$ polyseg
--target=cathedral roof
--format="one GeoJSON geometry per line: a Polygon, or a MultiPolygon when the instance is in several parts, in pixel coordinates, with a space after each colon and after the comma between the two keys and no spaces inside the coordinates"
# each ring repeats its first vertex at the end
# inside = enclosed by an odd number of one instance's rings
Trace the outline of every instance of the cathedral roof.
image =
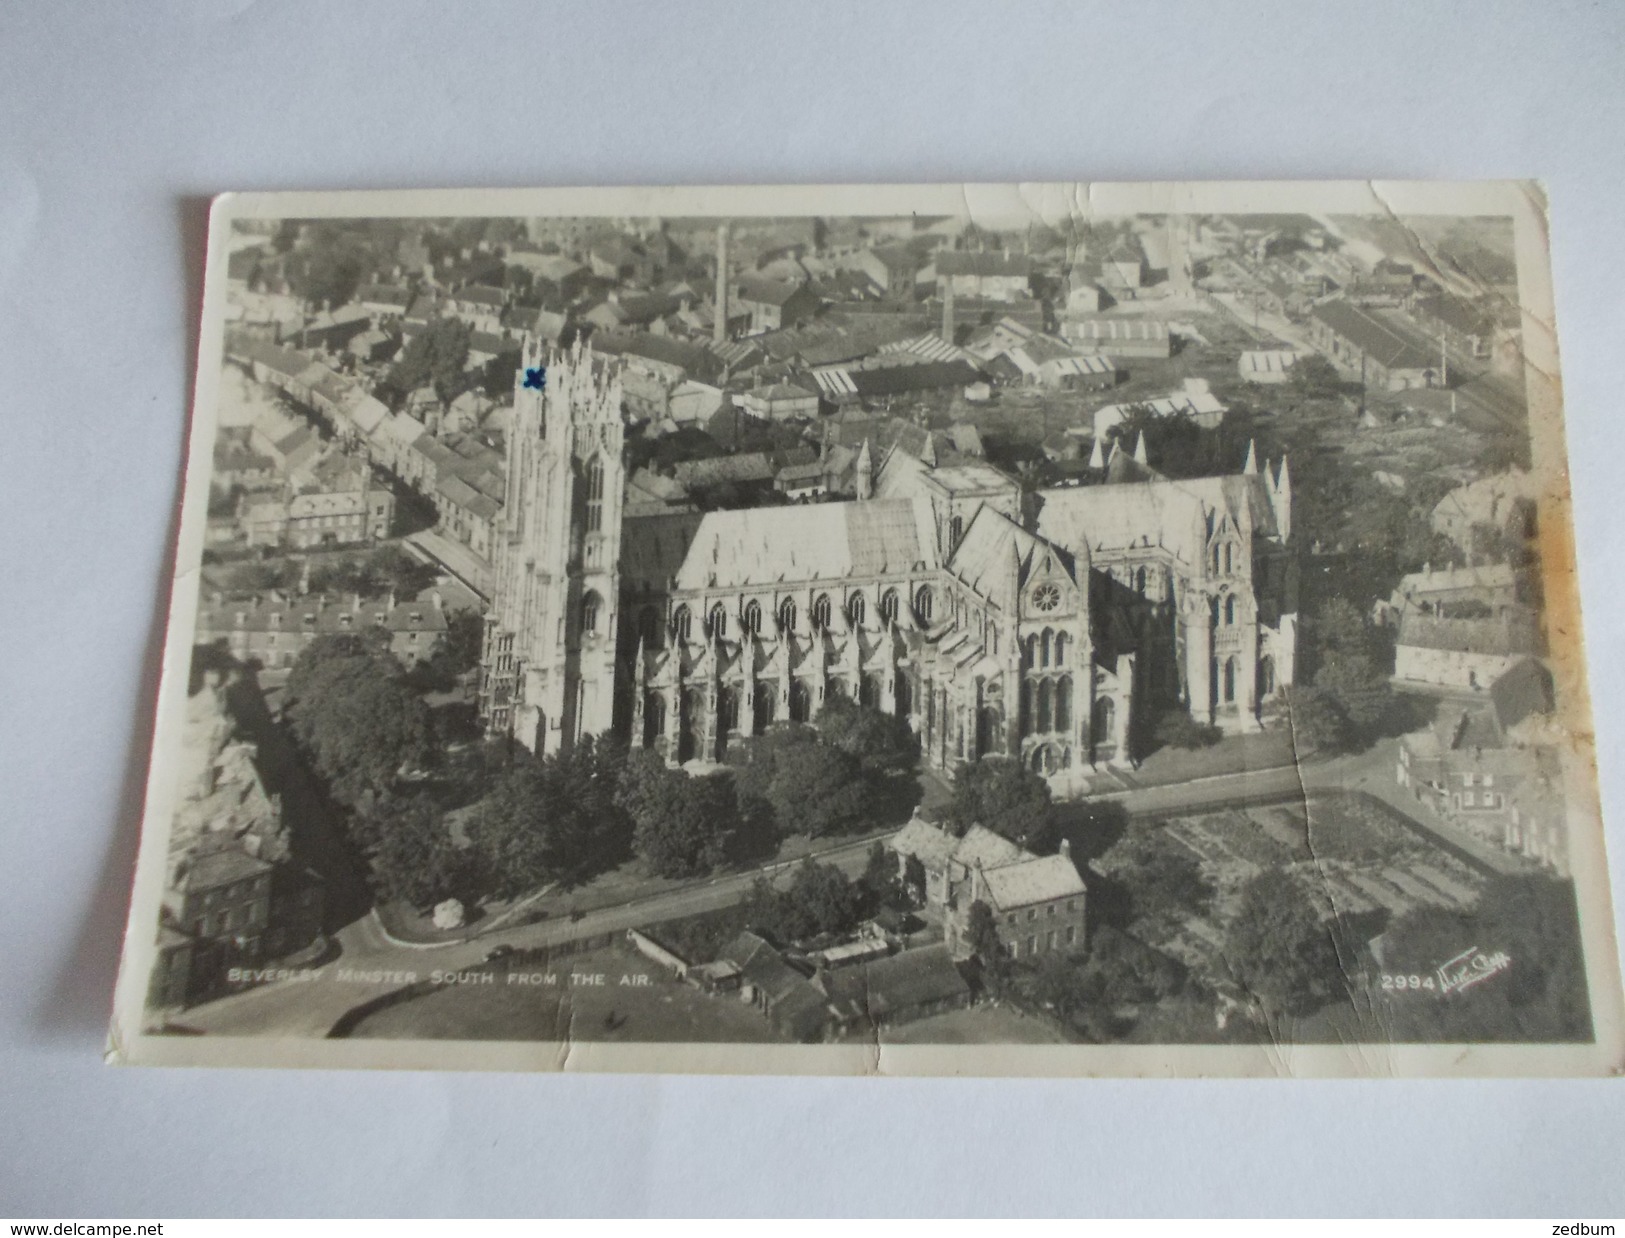
{"type": "Polygon", "coordinates": [[[1276,522],[1262,475],[1239,475],[1042,490],[1037,524],[1040,535],[1071,549],[1123,549],[1141,545],[1147,537],[1186,562],[1198,562],[1205,548],[1207,514],[1217,512],[1238,523],[1243,507],[1248,508],[1254,532],[1270,535],[1276,533],[1276,522]]]}
{"type": "Polygon", "coordinates": [[[678,590],[733,589],[771,583],[875,576],[936,567],[935,538],[928,510],[908,500],[873,501],[711,512],[704,516],[676,579],[678,590]]]}
{"type": "MultiPolygon", "coordinates": [[[[1034,552],[1044,549],[1044,543],[992,507],[982,506],[977,511],[949,559],[949,569],[978,594],[994,597],[1006,585],[1023,583],[1031,569],[1034,552]],[[1016,579],[1012,581],[1008,575],[1013,563],[1016,579]]],[[[1075,580],[1071,554],[1057,548],[1056,558],[1075,580]]]]}

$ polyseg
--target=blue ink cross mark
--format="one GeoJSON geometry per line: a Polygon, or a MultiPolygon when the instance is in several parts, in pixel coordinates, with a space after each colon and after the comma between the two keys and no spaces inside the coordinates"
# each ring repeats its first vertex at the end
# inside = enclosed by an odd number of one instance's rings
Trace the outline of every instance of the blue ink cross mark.
{"type": "Polygon", "coordinates": [[[531,368],[526,368],[523,382],[523,386],[527,389],[541,390],[545,387],[546,375],[546,366],[539,366],[531,368]]]}

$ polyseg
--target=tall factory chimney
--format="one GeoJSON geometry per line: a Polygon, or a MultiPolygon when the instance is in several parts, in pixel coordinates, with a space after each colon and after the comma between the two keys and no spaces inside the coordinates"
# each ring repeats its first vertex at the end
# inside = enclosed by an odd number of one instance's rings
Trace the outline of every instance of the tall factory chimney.
{"type": "Polygon", "coordinates": [[[714,298],[715,306],[713,333],[714,342],[719,345],[727,341],[728,301],[728,224],[724,223],[718,226],[717,235],[715,294],[714,298]]]}
{"type": "Polygon", "coordinates": [[[950,274],[944,284],[941,334],[945,342],[951,345],[955,344],[955,307],[954,278],[950,274]]]}

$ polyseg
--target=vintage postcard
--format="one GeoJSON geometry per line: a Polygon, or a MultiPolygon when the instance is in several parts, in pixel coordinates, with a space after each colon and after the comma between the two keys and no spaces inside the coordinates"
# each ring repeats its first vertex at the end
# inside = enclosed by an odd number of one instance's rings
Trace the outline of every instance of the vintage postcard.
{"type": "Polygon", "coordinates": [[[1578,610],[1544,198],[1534,183],[1351,183],[781,187],[227,195],[214,204],[185,492],[144,825],[108,1057],[122,1063],[885,1074],[1212,1075],[1610,1074],[1622,1066],[1622,1004],[1578,610]]]}

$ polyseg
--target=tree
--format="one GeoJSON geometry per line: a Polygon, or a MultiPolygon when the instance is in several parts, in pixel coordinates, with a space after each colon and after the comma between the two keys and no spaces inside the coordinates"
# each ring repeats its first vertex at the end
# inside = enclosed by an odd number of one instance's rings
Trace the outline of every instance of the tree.
{"type": "Polygon", "coordinates": [[[1441,988],[1410,990],[1386,1004],[1384,1033],[1392,1040],[1439,1042],[1553,1042],[1590,1040],[1592,1033],[1579,923],[1572,883],[1544,875],[1522,874],[1493,879],[1470,910],[1420,908],[1402,917],[1383,937],[1383,972],[1401,976],[1418,975],[1439,984],[1438,968],[1470,949],[1487,959],[1505,958],[1505,969],[1447,995],[1441,988]]]}
{"type": "Polygon", "coordinates": [[[502,776],[472,814],[469,832],[499,897],[513,896],[549,882],[569,888],[580,884],[626,858],[630,848],[630,818],[615,798],[625,763],[618,748],[588,736],[566,753],[551,755],[538,763],[517,765],[502,776]]]}
{"type": "Polygon", "coordinates": [[[945,819],[955,834],[962,835],[973,825],[979,824],[1023,845],[1039,837],[1048,825],[1051,803],[1050,788],[1045,780],[1020,762],[1006,756],[987,756],[959,767],[954,776],[952,798],[945,812],[945,819]]]}
{"type": "Polygon", "coordinates": [[[1329,360],[1317,354],[1306,354],[1298,358],[1289,369],[1289,381],[1292,391],[1300,398],[1321,398],[1338,394],[1342,386],[1342,379],[1335,367],[1329,360]]]}
{"type": "Polygon", "coordinates": [[[1328,691],[1314,686],[1291,685],[1286,690],[1283,701],[1295,748],[1304,754],[1336,752],[1346,747],[1351,741],[1349,723],[1340,706],[1328,691]]]}
{"type": "Polygon", "coordinates": [[[404,395],[426,384],[433,385],[442,402],[449,402],[466,386],[464,371],[467,361],[471,331],[468,325],[455,318],[442,318],[433,322],[410,340],[390,370],[385,381],[394,390],[404,395]]]}
{"type": "Polygon", "coordinates": [[[898,866],[895,856],[888,850],[883,842],[877,840],[870,846],[866,859],[866,867],[860,881],[872,908],[877,911],[887,907],[901,907],[907,905],[907,896],[898,875],[898,866]]]}
{"type": "Polygon", "coordinates": [[[738,826],[738,809],[731,778],[725,774],[697,777],[667,767],[655,753],[642,751],[631,754],[622,773],[616,799],[633,821],[632,849],[654,875],[669,877],[693,876],[720,868],[727,856],[729,843],[738,826]]]}
{"type": "Polygon", "coordinates": [[[374,813],[376,841],[370,854],[374,887],[381,898],[401,900],[420,910],[462,892],[470,873],[467,858],[451,839],[438,808],[429,797],[420,795],[398,802],[387,802],[374,813]]]}
{"type": "Polygon", "coordinates": [[[1387,712],[1392,699],[1392,691],[1387,675],[1378,669],[1370,656],[1362,653],[1346,653],[1331,651],[1324,655],[1314,678],[1314,686],[1325,693],[1337,706],[1357,734],[1367,735],[1379,724],[1387,712]]]}
{"type": "Polygon", "coordinates": [[[819,741],[817,733],[806,727],[793,727],[754,738],[743,749],[744,760],[736,776],[741,814],[749,823],[767,808],[779,832],[786,834],[803,834],[814,837],[847,830],[863,819],[867,798],[867,783],[857,758],[819,741]]]}
{"type": "Polygon", "coordinates": [[[924,904],[926,896],[927,874],[923,861],[917,855],[910,855],[905,859],[903,878],[905,892],[915,905],[924,904]]]}
{"type": "Polygon", "coordinates": [[[1134,829],[1112,851],[1112,876],[1128,890],[1131,915],[1137,919],[1183,922],[1203,915],[1211,904],[1215,891],[1196,858],[1182,845],[1165,832],[1153,829],[1134,829]]]}
{"type": "Polygon", "coordinates": [[[1221,739],[1222,733],[1218,727],[1198,722],[1185,709],[1174,709],[1166,712],[1160,717],[1155,728],[1154,735],[1158,743],[1166,747],[1187,750],[1211,747],[1221,739]]]}
{"type": "Polygon", "coordinates": [[[448,690],[457,678],[478,666],[483,649],[484,620],[476,610],[454,612],[447,620],[447,629],[437,640],[426,663],[430,679],[437,685],[448,690]]]}
{"type": "Polygon", "coordinates": [[[861,920],[865,903],[864,892],[833,865],[819,865],[809,857],[797,866],[788,889],[779,892],[766,877],[757,880],[747,904],[749,921],[762,931],[784,942],[801,941],[815,936],[840,934],[850,931],[861,920]]]}
{"type": "Polygon", "coordinates": [[[1061,951],[1049,951],[1040,957],[1031,977],[1028,987],[1029,996],[1039,1005],[1052,1010],[1063,1023],[1069,1023],[1073,1014],[1082,1009],[1089,1001],[1089,987],[1079,956],[1061,951]]]}
{"type": "Polygon", "coordinates": [[[1250,879],[1243,888],[1240,908],[1226,931],[1224,957],[1236,981],[1254,994],[1271,1014],[1306,1014],[1324,1002],[1342,978],[1342,967],[1332,927],[1324,922],[1292,877],[1280,870],[1267,870],[1250,879]]]}
{"type": "Polygon", "coordinates": [[[917,738],[903,718],[843,696],[832,696],[818,713],[815,724],[822,742],[857,759],[867,773],[908,772],[917,765],[919,754],[917,738]]]}
{"type": "Polygon", "coordinates": [[[406,683],[404,671],[388,648],[388,634],[380,630],[357,634],[323,635],[302,650],[289,675],[286,707],[294,733],[337,798],[354,806],[364,793],[381,794],[389,790],[403,768],[426,764],[433,755],[429,709],[406,683]]]}
{"type": "Polygon", "coordinates": [[[996,921],[990,906],[981,900],[974,900],[968,909],[966,918],[965,943],[972,956],[978,963],[988,987],[996,989],[1008,970],[1009,957],[998,934],[996,921]]]}

